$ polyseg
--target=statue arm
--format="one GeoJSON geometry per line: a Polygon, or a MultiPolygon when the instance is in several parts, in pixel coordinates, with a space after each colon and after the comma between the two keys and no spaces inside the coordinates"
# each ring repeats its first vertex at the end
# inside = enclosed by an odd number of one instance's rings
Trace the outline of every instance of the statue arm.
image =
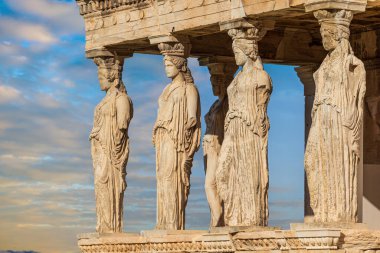
{"type": "Polygon", "coordinates": [[[187,110],[188,114],[187,117],[187,121],[186,128],[189,129],[196,125],[197,121],[198,102],[199,98],[198,92],[194,85],[190,85],[186,88],[187,102],[187,110]]]}
{"type": "Polygon", "coordinates": [[[267,107],[272,89],[272,82],[270,77],[264,70],[259,81],[259,85],[257,91],[258,95],[258,99],[257,102],[259,118],[258,117],[259,123],[259,132],[261,136],[266,136],[268,132],[269,128],[269,123],[267,115],[267,107]]]}
{"type": "Polygon", "coordinates": [[[128,97],[125,95],[118,97],[116,100],[117,122],[119,130],[123,130],[128,129],[129,123],[132,117],[131,110],[132,112],[132,105],[128,97]]]}
{"type": "Polygon", "coordinates": [[[264,70],[259,81],[258,92],[259,97],[258,102],[258,106],[266,106],[266,103],[267,105],[271,93],[272,87],[272,82],[270,77],[264,70]]]}
{"type": "Polygon", "coordinates": [[[349,89],[352,89],[349,100],[349,105],[347,109],[348,112],[344,120],[344,125],[352,131],[352,149],[360,158],[360,133],[362,125],[363,113],[364,100],[366,89],[366,74],[365,70],[364,65],[360,60],[353,56],[352,57],[349,62],[349,66],[347,67],[348,73],[348,81],[349,89]]]}

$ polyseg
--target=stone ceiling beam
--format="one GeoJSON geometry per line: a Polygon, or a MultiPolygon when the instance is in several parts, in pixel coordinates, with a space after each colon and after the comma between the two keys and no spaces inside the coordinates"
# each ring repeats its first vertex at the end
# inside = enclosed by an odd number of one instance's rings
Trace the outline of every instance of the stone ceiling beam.
{"type": "Polygon", "coordinates": [[[340,9],[349,10],[355,12],[364,12],[366,9],[367,4],[367,0],[306,0],[305,4],[305,8],[306,12],[317,11],[315,10],[326,9],[340,9]]]}
{"type": "Polygon", "coordinates": [[[119,56],[120,57],[128,58],[133,56],[133,51],[127,49],[119,50],[111,50],[107,49],[103,48],[105,49],[98,49],[90,50],[86,52],[86,56],[87,58],[106,57],[112,57],[115,55],[119,56]]]}

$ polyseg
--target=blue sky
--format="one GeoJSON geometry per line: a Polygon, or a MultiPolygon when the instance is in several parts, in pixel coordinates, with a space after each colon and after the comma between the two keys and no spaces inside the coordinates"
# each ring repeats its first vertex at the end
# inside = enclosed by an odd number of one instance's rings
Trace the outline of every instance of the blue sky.
{"type": "MultiPolygon", "coordinates": [[[[95,230],[95,210],[92,169],[88,136],[92,126],[93,109],[103,96],[97,81],[96,64],[84,57],[84,24],[74,1],[40,0],[1,0],[0,5],[0,206],[0,250],[30,250],[42,252],[78,252],[76,244],[76,234],[95,230]]],[[[290,222],[300,222],[303,218],[303,163],[304,141],[304,103],[303,88],[292,66],[264,65],[272,78],[274,88],[268,111],[271,124],[269,139],[269,153],[270,187],[269,191],[270,225],[287,228],[290,222]]],[[[154,149],[151,143],[151,133],[157,110],[157,98],[169,80],[165,76],[161,56],[135,55],[125,61],[123,80],[134,103],[135,116],[130,125],[131,151],[127,179],[128,185],[125,198],[125,231],[138,231],[154,228],[156,198],[154,149]]],[[[201,149],[196,155],[191,178],[191,191],[187,209],[187,229],[208,229],[209,211],[203,188],[204,180],[203,158],[201,149]]],[[[199,66],[196,59],[190,59],[190,66],[201,95],[202,116],[206,113],[215,99],[212,95],[207,68],[199,66]]]]}

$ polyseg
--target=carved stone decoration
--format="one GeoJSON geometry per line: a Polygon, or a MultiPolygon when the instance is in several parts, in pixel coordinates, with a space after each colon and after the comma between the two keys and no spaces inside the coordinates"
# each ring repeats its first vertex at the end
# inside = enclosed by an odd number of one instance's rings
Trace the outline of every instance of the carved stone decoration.
{"type": "Polygon", "coordinates": [[[93,129],[90,135],[91,147],[91,152],[93,161],[96,205],[97,221],[96,231],[100,233],[118,232],[122,232],[123,226],[123,198],[126,187],[126,169],[129,153],[129,143],[128,130],[129,124],[133,116],[133,106],[122,81],[123,57],[96,57],[94,60],[98,68],[98,74],[101,90],[105,91],[106,95],[100,103],[95,108],[93,129]]]}
{"type": "Polygon", "coordinates": [[[320,23],[323,46],[329,52],[320,67],[314,74],[314,78],[316,87],[314,104],[312,111],[312,122],[305,153],[305,167],[311,207],[313,215],[313,222],[358,222],[357,183],[357,173],[360,156],[360,139],[363,111],[363,103],[366,87],[366,74],[363,63],[355,57],[349,42],[350,31],[349,26],[353,16],[351,11],[343,10],[321,10],[313,13],[320,23]]]}
{"type": "Polygon", "coordinates": [[[229,233],[210,233],[206,231],[170,231],[164,232],[159,235],[143,234],[150,231],[144,231],[140,234],[125,233],[114,235],[82,234],[78,236],[78,242],[81,252],[91,253],[110,252],[116,252],[120,253],[125,252],[150,252],[165,253],[170,252],[177,253],[182,252],[203,253],[210,252],[214,253],[255,252],[262,253],[285,252],[360,252],[361,249],[379,249],[380,243],[378,239],[379,233],[376,231],[365,230],[361,231],[355,230],[342,231],[338,229],[313,229],[309,230],[301,230],[245,231],[229,233]],[[345,247],[341,247],[342,243],[345,247]],[[349,251],[345,251],[346,247],[349,251]]]}
{"type": "Polygon", "coordinates": [[[267,114],[267,107],[272,89],[272,82],[264,68],[258,53],[258,41],[264,36],[265,32],[261,27],[261,23],[257,23],[250,27],[232,29],[227,33],[233,38],[233,49],[237,65],[242,66],[242,70],[237,75],[227,89],[229,106],[225,121],[225,133],[216,174],[218,192],[224,203],[224,218],[226,226],[266,226],[268,221],[268,161],[267,156],[269,121],[267,114]]]}
{"type": "Polygon", "coordinates": [[[160,43],[159,48],[164,57],[165,70],[168,77],[172,79],[172,82],[166,86],[159,98],[159,106],[157,119],[154,126],[153,133],[153,143],[156,149],[157,197],[157,222],[156,229],[168,229],[181,230],[185,228],[185,210],[190,188],[190,177],[194,153],[199,149],[201,132],[200,113],[200,103],[198,91],[194,83],[190,70],[187,65],[187,59],[189,52],[189,48],[180,43],[160,43]]]}
{"type": "Polygon", "coordinates": [[[110,12],[114,11],[119,7],[123,6],[136,7],[146,6],[151,2],[148,0],[138,0],[140,1],[132,0],[90,0],[92,1],[84,0],[77,0],[76,2],[80,9],[80,14],[83,15],[89,14],[97,12],[104,11],[110,12]]]}
{"type": "Polygon", "coordinates": [[[209,111],[205,116],[206,128],[206,132],[203,141],[203,146],[206,176],[205,183],[205,190],[211,213],[211,219],[210,226],[212,227],[223,226],[224,224],[222,203],[217,192],[215,175],[218,164],[218,160],[222,143],[224,138],[224,123],[228,108],[227,88],[233,79],[237,68],[236,64],[226,63],[212,63],[208,65],[209,71],[211,75],[210,79],[212,86],[213,94],[219,98],[214,102],[209,111]]]}

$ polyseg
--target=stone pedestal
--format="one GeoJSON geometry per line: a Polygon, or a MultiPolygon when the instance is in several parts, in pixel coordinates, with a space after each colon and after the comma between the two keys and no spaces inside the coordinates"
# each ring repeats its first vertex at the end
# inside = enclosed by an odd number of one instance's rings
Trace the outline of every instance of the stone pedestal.
{"type": "Polygon", "coordinates": [[[186,231],[143,231],[139,234],[135,233],[108,234],[82,234],[78,236],[78,244],[82,253],[129,252],[229,252],[259,252],[263,253],[268,252],[335,252],[375,252],[380,251],[380,232],[366,229],[328,228],[310,228],[297,226],[297,229],[287,230],[265,229],[248,231],[230,232],[186,231]]]}

